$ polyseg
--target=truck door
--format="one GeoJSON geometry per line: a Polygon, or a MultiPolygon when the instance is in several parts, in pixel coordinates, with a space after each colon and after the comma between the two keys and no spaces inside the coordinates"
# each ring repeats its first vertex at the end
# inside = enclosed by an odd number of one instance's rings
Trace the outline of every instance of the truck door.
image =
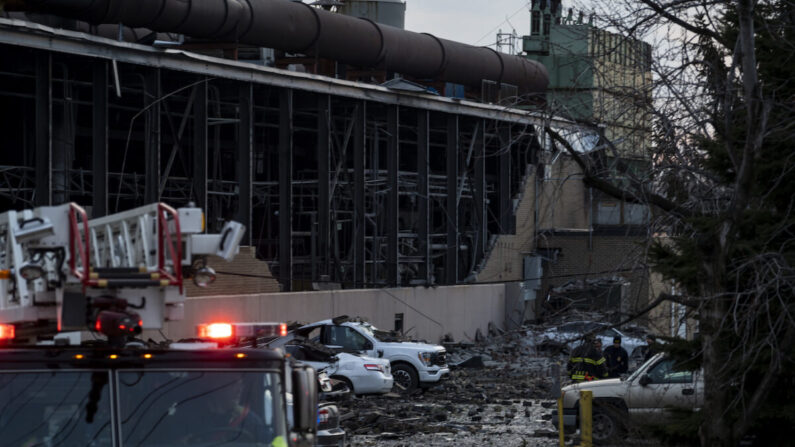
{"type": "Polygon", "coordinates": [[[695,390],[694,375],[692,371],[682,370],[676,367],[674,359],[662,359],[649,368],[646,373],[634,379],[629,388],[628,406],[632,415],[642,418],[657,418],[671,408],[686,409],[694,408],[696,395],[695,390]]]}

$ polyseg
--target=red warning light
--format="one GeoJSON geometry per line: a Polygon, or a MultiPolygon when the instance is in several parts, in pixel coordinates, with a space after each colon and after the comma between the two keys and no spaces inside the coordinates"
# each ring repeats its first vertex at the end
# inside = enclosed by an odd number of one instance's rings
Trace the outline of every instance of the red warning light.
{"type": "Polygon", "coordinates": [[[15,336],[15,327],[11,324],[0,324],[0,340],[12,340],[15,336]]]}
{"type": "Polygon", "coordinates": [[[280,325],[280,336],[284,337],[285,336],[286,336],[288,332],[287,328],[287,324],[283,323],[281,324],[280,325]]]}
{"type": "Polygon", "coordinates": [[[197,326],[198,338],[209,338],[216,339],[231,338],[233,334],[233,329],[231,324],[227,323],[212,323],[208,324],[200,324],[197,326]]]}

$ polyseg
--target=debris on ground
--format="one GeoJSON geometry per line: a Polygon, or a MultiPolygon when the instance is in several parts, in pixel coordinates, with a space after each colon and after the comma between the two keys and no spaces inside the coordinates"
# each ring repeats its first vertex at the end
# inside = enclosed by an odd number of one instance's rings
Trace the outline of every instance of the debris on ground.
{"type": "Polygon", "coordinates": [[[432,388],[409,395],[391,393],[379,396],[354,396],[337,403],[345,417],[342,425],[348,433],[351,446],[407,446],[412,445],[451,446],[499,445],[504,446],[557,446],[557,433],[550,421],[553,388],[559,387],[560,376],[556,378],[566,357],[558,355],[539,355],[535,346],[527,342],[525,331],[506,332],[491,330],[488,338],[480,334],[478,342],[453,343],[450,339],[443,343],[448,352],[448,363],[451,367],[451,378],[432,388]]]}
{"type": "MultiPolygon", "coordinates": [[[[449,379],[427,390],[416,390],[408,395],[393,393],[377,396],[349,396],[338,404],[344,416],[341,425],[347,431],[350,447],[379,446],[458,446],[471,447],[484,445],[552,447],[558,445],[558,432],[551,423],[552,413],[556,408],[556,394],[568,381],[565,375],[571,340],[556,334],[557,327],[571,321],[605,321],[606,317],[582,312],[570,312],[557,320],[535,325],[525,325],[520,329],[506,332],[491,324],[486,334],[479,330],[465,341],[455,342],[450,334],[446,334],[441,343],[446,349],[451,375],[449,379]]],[[[576,437],[567,436],[567,445],[578,445],[576,437]]],[[[629,445],[653,445],[633,440],[629,445]]]]}

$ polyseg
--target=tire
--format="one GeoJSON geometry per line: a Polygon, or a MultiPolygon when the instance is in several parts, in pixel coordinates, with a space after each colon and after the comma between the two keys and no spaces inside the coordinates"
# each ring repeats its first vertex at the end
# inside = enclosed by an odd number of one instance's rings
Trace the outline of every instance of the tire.
{"type": "Polygon", "coordinates": [[[395,385],[393,387],[393,391],[404,394],[412,392],[417,389],[419,382],[417,373],[413,366],[405,363],[396,363],[391,366],[391,370],[395,385]]]}
{"type": "Polygon", "coordinates": [[[626,417],[623,411],[612,404],[608,403],[601,403],[594,402],[592,417],[592,428],[593,442],[601,444],[621,439],[626,430],[626,417]]]}
{"type": "Polygon", "coordinates": [[[352,382],[346,377],[337,375],[336,375],[331,377],[331,378],[344,382],[349,389],[350,390],[350,394],[356,394],[355,389],[352,382]]]}

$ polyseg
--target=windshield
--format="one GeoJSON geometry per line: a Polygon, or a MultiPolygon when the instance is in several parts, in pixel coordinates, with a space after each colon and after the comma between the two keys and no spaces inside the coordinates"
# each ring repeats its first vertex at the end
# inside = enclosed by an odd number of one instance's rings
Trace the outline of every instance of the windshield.
{"type": "Polygon", "coordinates": [[[112,446],[112,437],[110,420],[109,371],[82,371],[78,372],[38,372],[0,373],[0,440],[0,444],[10,446],[112,446]]]}
{"type": "Polygon", "coordinates": [[[655,361],[663,355],[661,354],[657,354],[646,361],[635,370],[625,381],[630,382],[640,375],[640,373],[646,369],[645,366],[649,363],[653,361],[655,361]]]}
{"type": "Polygon", "coordinates": [[[280,378],[277,373],[214,371],[120,371],[118,375],[122,442],[126,446],[216,445],[253,446],[283,445],[287,438],[280,378]]]}
{"type": "Polygon", "coordinates": [[[382,332],[373,326],[369,324],[361,324],[357,326],[364,332],[364,333],[377,340],[382,341],[376,334],[378,332],[382,332]]]}
{"type": "Polygon", "coordinates": [[[369,323],[362,323],[357,326],[365,333],[376,340],[383,342],[401,342],[405,340],[401,334],[396,332],[391,332],[377,329],[377,328],[369,323]]]}

